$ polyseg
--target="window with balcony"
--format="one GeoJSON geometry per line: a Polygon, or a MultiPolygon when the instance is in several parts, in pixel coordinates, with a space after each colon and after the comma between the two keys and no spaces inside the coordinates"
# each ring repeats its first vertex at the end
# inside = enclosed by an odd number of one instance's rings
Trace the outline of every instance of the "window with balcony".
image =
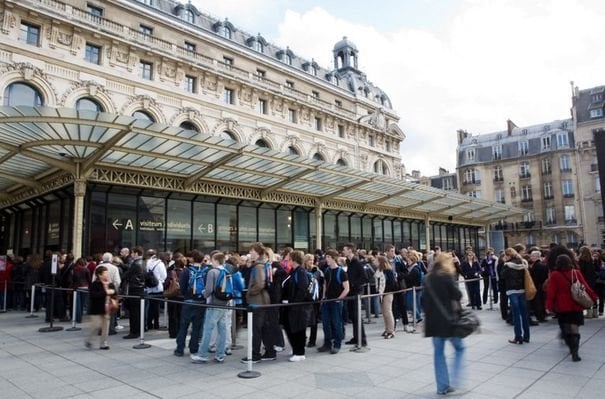
{"type": "Polygon", "coordinates": [[[261,69],[257,69],[255,75],[260,79],[258,80],[263,80],[266,76],[266,71],[265,71],[261,69]]]}
{"type": "Polygon", "coordinates": [[[139,64],[139,73],[141,78],[147,80],[152,80],[153,78],[153,63],[145,61],[140,61],[139,64]]]}
{"type": "Polygon", "coordinates": [[[503,171],[501,166],[498,165],[494,167],[494,182],[502,182],[503,180],[503,171]]]}
{"type": "Polygon", "coordinates": [[[223,63],[227,69],[229,69],[233,66],[234,62],[233,58],[228,57],[224,56],[223,59],[223,63]]]}
{"type": "Polygon", "coordinates": [[[184,43],[184,47],[186,51],[190,52],[195,53],[197,48],[196,44],[191,42],[185,41],[184,43]]]}
{"type": "Polygon", "coordinates": [[[551,149],[551,137],[549,136],[543,136],[541,140],[541,145],[542,151],[547,151],[551,149]]]}
{"type": "Polygon", "coordinates": [[[562,180],[562,192],[564,197],[569,198],[574,197],[574,193],[573,184],[572,180],[568,179],[564,179],[566,180],[562,180]]]}
{"type": "Polygon", "coordinates": [[[571,157],[565,154],[560,156],[560,168],[561,172],[571,172],[572,168],[571,167],[571,157]]]}
{"type": "Polygon", "coordinates": [[[520,172],[520,178],[527,178],[531,177],[530,170],[529,162],[528,162],[525,161],[520,164],[519,174],[520,172]]]}
{"type": "Polygon", "coordinates": [[[515,199],[516,197],[516,187],[511,185],[510,190],[511,199],[515,199]]]}
{"type": "Polygon", "coordinates": [[[505,198],[504,189],[499,188],[501,189],[495,189],[495,193],[494,197],[496,202],[504,204],[505,202],[505,198]]]}
{"type": "Polygon", "coordinates": [[[565,205],[564,207],[565,223],[567,224],[571,224],[576,223],[576,219],[575,206],[573,205],[565,205]]]}
{"type": "Polygon", "coordinates": [[[153,35],[153,28],[142,24],[140,24],[140,28],[139,31],[144,34],[149,36],[153,35]]]}
{"type": "Polygon", "coordinates": [[[528,142],[526,141],[520,141],[519,144],[519,152],[520,156],[524,156],[528,154],[528,142]]]}
{"type": "Polygon", "coordinates": [[[535,241],[533,233],[528,233],[527,240],[527,246],[529,247],[535,245],[535,241]]]}
{"type": "Polygon", "coordinates": [[[292,109],[288,109],[288,121],[292,123],[297,123],[296,110],[292,109]]]}
{"type": "Polygon", "coordinates": [[[267,101],[264,99],[259,99],[257,105],[257,109],[260,114],[267,114],[268,112],[267,105],[267,101]]]}
{"type": "Polygon", "coordinates": [[[548,207],[546,208],[545,209],[545,224],[550,225],[551,225],[556,223],[556,216],[555,208],[553,207],[548,207]]]}
{"type": "Polygon", "coordinates": [[[294,89],[295,85],[295,83],[293,81],[287,80],[285,82],[285,87],[290,89],[294,89]]]}
{"type": "Polygon", "coordinates": [[[496,160],[500,160],[502,156],[502,145],[500,144],[498,144],[493,147],[493,159],[496,160]]]}
{"type": "Polygon", "coordinates": [[[223,98],[225,103],[233,105],[234,103],[235,98],[234,95],[234,90],[229,88],[225,88],[224,90],[224,94],[223,98]]]}
{"type": "Polygon", "coordinates": [[[532,194],[532,189],[530,185],[525,185],[521,187],[521,198],[522,202],[529,202],[533,201],[532,194]]]}
{"type": "Polygon", "coordinates": [[[197,91],[197,78],[193,76],[187,75],[185,77],[185,90],[190,93],[196,93],[197,91]]]}
{"type": "Polygon", "coordinates": [[[101,8],[97,6],[89,4],[87,4],[87,12],[96,17],[102,17],[103,15],[103,8],[101,8]]]}
{"type": "Polygon", "coordinates": [[[566,234],[567,244],[568,247],[574,248],[578,246],[577,238],[577,234],[576,233],[572,231],[568,231],[566,234]]]}
{"type": "Polygon", "coordinates": [[[29,45],[36,46],[40,46],[40,27],[29,23],[22,20],[20,27],[20,34],[19,39],[29,45]]]}
{"type": "Polygon", "coordinates": [[[541,171],[542,175],[549,175],[552,173],[552,169],[551,160],[547,158],[541,160],[541,171]]]}
{"type": "Polygon", "coordinates": [[[567,132],[561,132],[556,135],[557,140],[557,148],[568,148],[569,146],[569,137],[567,132]]]}
{"type": "Polygon", "coordinates": [[[535,222],[535,215],[534,211],[528,211],[527,213],[523,215],[523,222],[526,223],[531,223],[535,222]]]}
{"type": "Polygon", "coordinates": [[[101,56],[101,47],[93,44],[91,43],[86,43],[85,52],[85,61],[86,61],[93,64],[100,64],[101,56]]]}
{"type": "Polygon", "coordinates": [[[466,184],[480,184],[480,175],[478,170],[471,168],[466,170],[465,169],[463,183],[466,184]]]}
{"type": "Polygon", "coordinates": [[[552,199],[553,197],[553,192],[552,183],[550,182],[545,182],[544,185],[544,198],[545,200],[552,199]]]}

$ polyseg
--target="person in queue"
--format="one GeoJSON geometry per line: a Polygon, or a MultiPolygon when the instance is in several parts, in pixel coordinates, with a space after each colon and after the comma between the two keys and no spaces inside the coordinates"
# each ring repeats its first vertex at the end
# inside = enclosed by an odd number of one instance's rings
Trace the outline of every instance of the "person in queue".
{"type": "MultiPolygon", "coordinates": [[[[141,246],[132,247],[132,261],[125,275],[126,284],[126,295],[139,297],[144,295],[145,283],[144,273],[145,272],[142,254],[144,250],[141,246]]],[[[122,338],[127,339],[134,339],[139,338],[141,332],[140,329],[140,320],[141,316],[140,305],[140,300],[137,298],[128,298],[126,302],[129,313],[129,333],[122,338]]]]}
{"type": "Polygon", "coordinates": [[[525,295],[525,290],[524,279],[527,277],[525,271],[528,267],[527,263],[514,248],[506,248],[504,256],[505,264],[502,272],[505,283],[506,293],[509,298],[515,337],[507,342],[514,344],[530,343],[530,329],[528,307],[525,295]]]}
{"type": "Polygon", "coordinates": [[[100,350],[110,350],[107,340],[110,318],[109,310],[106,305],[111,298],[117,298],[116,288],[111,281],[110,275],[108,269],[104,266],[98,266],[95,270],[95,281],[92,282],[89,288],[89,306],[88,311],[91,316],[92,321],[92,325],[89,331],[85,344],[86,348],[90,349],[92,346],[92,339],[100,330],[100,350]]]}
{"type": "Polygon", "coordinates": [[[308,299],[308,289],[310,282],[304,266],[304,253],[301,251],[292,251],[288,253],[288,263],[290,267],[290,271],[287,278],[284,282],[284,290],[282,293],[282,303],[294,304],[295,303],[302,305],[283,307],[283,326],[293,351],[293,355],[289,359],[290,362],[298,362],[306,359],[305,352],[306,329],[312,315],[312,306],[308,299]]]}
{"type": "Polygon", "coordinates": [[[336,300],[323,303],[321,307],[321,313],[324,336],[324,345],[318,348],[318,352],[329,352],[334,355],[340,351],[342,341],[344,337],[343,320],[343,304],[342,300],[349,294],[349,283],[347,273],[337,264],[338,254],[334,249],[330,249],[325,252],[325,259],[328,267],[324,273],[324,280],[323,299],[334,299],[336,300]]]}

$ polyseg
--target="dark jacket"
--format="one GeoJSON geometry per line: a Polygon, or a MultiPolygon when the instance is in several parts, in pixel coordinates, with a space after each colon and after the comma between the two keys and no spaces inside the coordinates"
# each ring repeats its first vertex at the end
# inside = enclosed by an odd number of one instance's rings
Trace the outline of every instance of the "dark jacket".
{"type": "Polygon", "coordinates": [[[579,260],[579,267],[586,282],[591,289],[596,290],[596,283],[598,266],[594,262],[593,260],[588,261],[584,260],[579,260]]]}
{"type": "Polygon", "coordinates": [[[481,276],[481,268],[478,262],[476,261],[472,262],[472,263],[466,260],[462,262],[461,266],[462,274],[465,280],[466,279],[473,279],[477,278],[481,276]]]}
{"type": "Polygon", "coordinates": [[[410,268],[405,268],[403,274],[406,288],[419,287],[421,286],[421,279],[420,266],[416,263],[410,268]]]}
{"type": "Polygon", "coordinates": [[[145,283],[144,272],[145,270],[142,257],[139,257],[135,259],[134,258],[125,275],[125,279],[128,285],[128,295],[144,295],[145,283]]]}
{"type": "Polygon", "coordinates": [[[451,318],[455,317],[454,303],[459,310],[460,308],[459,302],[462,296],[460,291],[455,284],[454,277],[448,273],[436,271],[428,274],[424,281],[424,292],[421,298],[423,307],[425,314],[425,337],[452,337],[451,318]],[[442,305],[446,312],[446,316],[439,308],[436,301],[442,305]]]}
{"type": "Polygon", "coordinates": [[[289,328],[291,332],[298,332],[306,329],[311,320],[311,315],[312,307],[311,303],[304,301],[309,284],[309,278],[303,266],[300,266],[295,269],[290,270],[289,277],[285,283],[282,299],[287,299],[289,303],[306,303],[305,305],[285,307],[285,315],[289,328]]]}
{"type": "Polygon", "coordinates": [[[509,291],[520,291],[524,292],[524,283],[525,269],[528,267],[524,263],[518,264],[514,262],[505,262],[504,267],[502,272],[505,283],[505,288],[508,294],[509,291]]]}
{"type": "Polygon", "coordinates": [[[542,289],[544,282],[548,279],[548,275],[549,271],[547,266],[538,260],[529,268],[529,270],[534,284],[539,291],[542,289]]]}
{"type": "MultiPolygon", "coordinates": [[[[100,280],[95,280],[97,281],[92,282],[89,288],[89,305],[88,314],[95,315],[103,315],[106,313],[105,304],[107,299],[107,295],[103,284],[100,280]]],[[[114,285],[110,282],[107,288],[116,290],[115,289],[114,285]]],[[[115,294],[111,296],[115,298],[115,294]]]]}
{"type": "Polygon", "coordinates": [[[363,294],[363,286],[367,283],[366,276],[363,266],[357,257],[352,257],[351,260],[347,259],[347,274],[349,279],[350,289],[349,296],[354,295],[363,294]]]}

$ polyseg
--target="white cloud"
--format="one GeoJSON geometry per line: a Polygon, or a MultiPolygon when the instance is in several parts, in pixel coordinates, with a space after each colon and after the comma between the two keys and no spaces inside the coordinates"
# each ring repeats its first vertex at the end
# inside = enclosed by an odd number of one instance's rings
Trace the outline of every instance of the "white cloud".
{"type": "Polygon", "coordinates": [[[381,30],[379,20],[357,25],[316,6],[304,12],[283,11],[283,6],[267,0],[229,1],[198,1],[201,10],[210,10],[215,16],[228,18],[251,32],[274,30],[275,18],[280,18],[277,37],[266,38],[282,46],[289,46],[297,54],[309,59],[313,58],[324,67],[332,67],[332,46],[345,35],[355,42],[360,52],[359,66],[371,80],[388,94],[401,118],[400,124],[408,136],[402,147],[402,158],[408,170],[419,169],[425,175],[437,174],[438,165],[455,170],[456,130],[461,128],[473,133],[486,133],[505,129],[508,117],[521,126],[568,117],[570,104],[570,79],[582,88],[604,84],[605,54],[602,50],[602,39],[605,35],[605,2],[598,0],[463,0],[446,25],[419,29],[402,28],[387,32],[381,30]]]}

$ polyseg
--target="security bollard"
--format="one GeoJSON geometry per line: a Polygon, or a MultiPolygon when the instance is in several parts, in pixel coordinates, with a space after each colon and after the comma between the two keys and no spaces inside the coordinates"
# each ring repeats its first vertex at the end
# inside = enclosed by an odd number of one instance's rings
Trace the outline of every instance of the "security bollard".
{"type": "Polygon", "coordinates": [[[31,293],[30,313],[27,317],[26,315],[26,318],[37,318],[38,316],[34,314],[34,308],[35,298],[36,286],[32,284],[31,293]]]}
{"type": "Polygon", "coordinates": [[[134,349],[146,349],[151,347],[151,345],[145,343],[144,338],[145,308],[145,298],[141,296],[140,303],[140,340],[139,344],[133,346],[134,349]]]}
{"type": "Polygon", "coordinates": [[[247,379],[260,377],[261,373],[253,370],[253,365],[252,358],[253,356],[252,351],[253,341],[252,337],[253,327],[253,310],[250,306],[247,310],[247,345],[248,343],[247,356],[248,361],[247,364],[247,370],[242,372],[238,373],[238,377],[247,379]]]}
{"type": "Polygon", "coordinates": [[[72,327],[65,330],[68,331],[80,331],[81,329],[80,327],[76,327],[76,317],[78,298],[78,293],[77,289],[73,289],[72,308],[72,327]]]}

